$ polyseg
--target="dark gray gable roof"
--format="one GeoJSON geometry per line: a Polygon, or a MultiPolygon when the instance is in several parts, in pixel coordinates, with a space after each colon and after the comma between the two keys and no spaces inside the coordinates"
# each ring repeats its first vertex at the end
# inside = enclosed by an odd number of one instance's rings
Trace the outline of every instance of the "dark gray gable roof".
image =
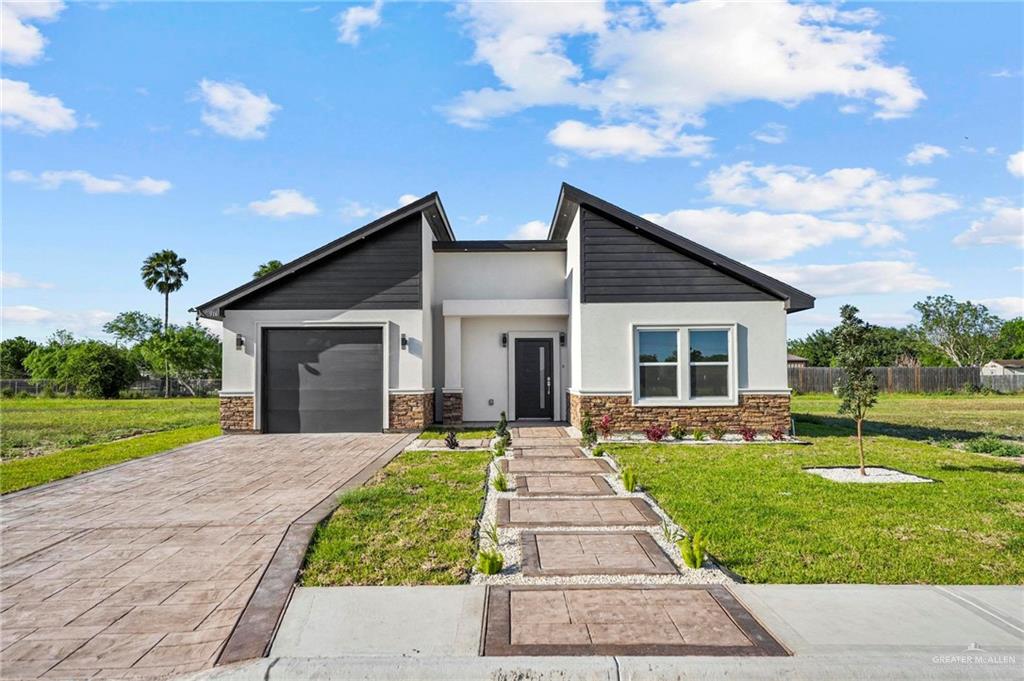
{"type": "Polygon", "coordinates": [[[563,182],[548,236],[548,240],[565,240],[579,206],[584,205],[631,229],[654,241],[665,245],[786,302],[787,311],[792,312],[814,308],[814,297],[754,269],[694,242],[641,217],[570,185],[563,182]]]}
{"type": "Polygon", "coordinates": [[[442,241],[453,241],[454,236],[439,196],[436,191],[421,198],[292,261],[264,276],[246,283],[195,308],[199,316],[215,319],[223,319],[223,310],[233,302],[342,250],[373,234],[397,224],[405,218],[417,213],[423,213],[437,240],[442,241]]]}

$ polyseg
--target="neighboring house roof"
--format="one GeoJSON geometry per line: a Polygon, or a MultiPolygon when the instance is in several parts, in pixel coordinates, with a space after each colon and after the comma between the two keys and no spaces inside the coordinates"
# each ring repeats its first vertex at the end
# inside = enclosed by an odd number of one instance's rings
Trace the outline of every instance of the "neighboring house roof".
{"type": "Polygon", "coordinates": [[[196,307],[197,313],[202,317],[219,319],[223,317],[223,310],[233,302],[361,241],[365,238],[400,222],[411,215],[422,212],[438,241],[454,241],[454,235],[437,191],[433,192],[380,218],[286,264],[274,271],[240,286],[222,295],[196,307]]]}
{"type": "Polygon", "coordinates": [[[679,235],[639,216],[563,182],[548,234],[548,240],[566,240],[574,216],[581,204],[633,229],[646,237],[685,254],[707,265],[784,301],[789,312],[811,309],[814,305],[814,297],[756,270],[679,235]]]}
{"type": "Polygon", "coordinates": [[[988,363],[998,365],[1007,368],[1024,368],[1024,359],[1000,359],[998,360],[992,360],[988,363]]]}
{"type": "Polygon", "coordinates": [[[800,356],[788,352],[787,357],[787,362],[808,362],[809,360],[800,356]]]}

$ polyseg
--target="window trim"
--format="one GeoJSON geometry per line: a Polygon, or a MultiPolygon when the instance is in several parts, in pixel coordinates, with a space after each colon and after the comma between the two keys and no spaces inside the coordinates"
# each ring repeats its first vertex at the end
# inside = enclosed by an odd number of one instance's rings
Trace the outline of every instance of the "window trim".
{"type": "MultiPolygon", "coordinates": [[[[738,332],[736,323],[690,324],[633,324],[632,335],[631,359],[633,379],[632,401],[634,406],[736,406],[739,402],[738,377],[739,359],[737,343],[738,332]],[[645,398],[640,396],[640,388],[639,335],[640,331],[675,331],[677,341],[677,397],[645,398]],[[722,365],[728,366],[728,396],[692,397],[690,389],[690,345],[689,334],[690,330],[707,331],[726,331],[728,335],[729,362],[710,362],[697,364],[722,365]],[[688,361],[682,362],[684,356],[688,361]]],[[[652,363],[669,365],[670,363],[652,363]]]]}

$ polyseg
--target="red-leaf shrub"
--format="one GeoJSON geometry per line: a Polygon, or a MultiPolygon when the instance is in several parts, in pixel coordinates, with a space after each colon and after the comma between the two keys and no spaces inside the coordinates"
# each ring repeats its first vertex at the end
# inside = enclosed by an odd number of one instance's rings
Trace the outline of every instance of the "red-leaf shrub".
{"type": "Polygon", "coordinates": [[[606,438],[609,437],[612,431],[612,417],[608,414],[604,414],[601,418],[597,426],[601,436],[606,438]]]}
{"type": "Polygon", "coordinates": [[[780,427],[776,426],[771,432],[771,436],[773,440],[778,441],[782,441],[785,435],[785,431],[780,427]]]}
{"type": "Polygon", "coordinates": [[[754,441],[756,434],[756,430],[752,428],[748,427],[742,427],[739,432],[743,439],[748,442],[754,441]]]}
{"type": "Polygon", "coordinates": [[[659,442],[663,440],[669,432],[668,428],[658,425],[654,425],[646,428],[644,432],[648,440],[652,442],[659,442]]]}

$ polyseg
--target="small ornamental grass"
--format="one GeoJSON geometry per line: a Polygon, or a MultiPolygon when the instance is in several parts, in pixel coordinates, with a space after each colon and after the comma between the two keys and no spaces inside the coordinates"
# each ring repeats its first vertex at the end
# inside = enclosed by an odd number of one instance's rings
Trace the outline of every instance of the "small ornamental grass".
{"type": "Polygon", "coordinates": [[[477,559],[476,567],[479,572],[488,575],[494,575],[500,573],[503,567],[503,555],[496,549],[484,549],[479,552],[477,559]]]}
{"type": "Polygon", "coordinates": [[[695,441],[701,441],[705,440],[706,436],[705,432],[699,428],[694,428],[692,432],[692,436],[695,441]]]}
{"type": "Polygon", "coordinates": [[[717,426],[712,426],[709,430],[710,435],[712,440],[722,440],[726,433],[726,429],[724,427],[716,425],[717,426]]]}
{"type": "Polygon", "coordinates": [[[638,485],[638,474],[635,468],[629,467],[624,467],[621,472],[621,481],[626,491],[631,493],[637,491],[638,485]]]}
{"type": "Polygon", "coordinates": [[[492,479],[492,487],[499,492],[505,492],[509,491],[510,487],[509,481],[507,476],[502,470],[498,470],[492,479]]]}
{"type": "Polygon", "coordinates": [[[692,534],[684,537],[676,542],[676,544],[680,551],[684,564],[688,567],[694,569],[700,568],[703,564],[705,552],[705,536],[703,532],[699,530],[692,534]]]}
{"type": "Polygon", "coordinates": [[[459,442],[458,437],[456,431],[452,430],[447,433],[444,441],[447,448],[453,450],[459,448],[459,442]]]}
{"type": "Polygon", "coordinates": [[[589,413],[585,413],[582,420],[580,444],[584,447],[589,448],[596,444],[597,440],[597,433],[594,427],[592,419],[589,413]]]}
{"type": "Polygon", "coordinates": [[[684,428],[680,425],[673,425],[670,431],[671,437],[675,440],[681,440],[685,438],[686,432],[684,428]]]}

